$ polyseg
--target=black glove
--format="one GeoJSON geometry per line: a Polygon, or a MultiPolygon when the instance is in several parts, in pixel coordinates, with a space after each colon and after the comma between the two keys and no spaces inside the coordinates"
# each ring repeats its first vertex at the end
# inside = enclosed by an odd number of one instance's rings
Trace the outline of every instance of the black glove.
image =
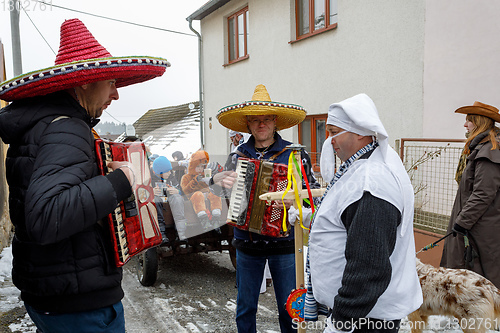
{"type": "Polygon", "coordinates": [[[468,234],[468,230],[464,228],[456,223],[455,223],[452,228],[453,236],[456,237],[457,235],[457,233],[463,235],[463,236],[467,236],[468,234]]]}

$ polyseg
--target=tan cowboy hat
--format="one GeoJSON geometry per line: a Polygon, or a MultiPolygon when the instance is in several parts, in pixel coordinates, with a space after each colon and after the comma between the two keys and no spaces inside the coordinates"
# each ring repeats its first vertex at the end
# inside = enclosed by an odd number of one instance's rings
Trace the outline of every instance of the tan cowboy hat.
{"type": "Polygon", "coordinates": [[[306,111],[302,106],[277,102],[272,102],[265,86],[260,84],[256,87],[251,101],[247,101],[242,103],[230,105],[223,108],[218,111],[217,118],[222,126],[234,131],[248,133],[247,120],[247,116],[276,115],[276,124],[277,130],[282,130],[296,125],[302,122],[306,115],[306,111]]]}
{"type": "Polygon", "coordinates": [[[475,101],[473,105],[471,106],[467,106],[461,107],[455,111],[455,113],[468,114],[472,114],[484,116],[489,118],[495,121],[496,122],[500,122],[500,116],[499,109],[493,106],[476,101],[475,101]]]}

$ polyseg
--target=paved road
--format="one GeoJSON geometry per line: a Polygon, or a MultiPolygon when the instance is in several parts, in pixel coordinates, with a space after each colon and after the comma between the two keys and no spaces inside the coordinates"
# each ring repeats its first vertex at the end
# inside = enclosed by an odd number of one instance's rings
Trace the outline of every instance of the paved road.
{"type": "MultiPolygon", "coordinates": [[[[175,257],[164,258],[160,262],[158,278],[153,287],[142,287],[136,278],[134,265],[127,264],[124,284],[126,288],[126,296],[124,304],[126,310],[127,332],[132,333],[144,332],[145,327],[151,332],[208,332],[221,333],[236,332],[235,317],[236,299],[237,291],[235,287],[235,270],[232,266],[228,253],[211,252],[207,254],[193,254],[175,257]]],[[[273,289],[269,288],[260,298],[257,325],[258,331],[268,333],[279,332],[279,324],[277,318],[277,309],[273,289]]]]}
{"type": "MultiPolygon", "coordinates": [[[[211,252],[207,254],[192,254],[161,259],[160,263],[157,282],[151,287],[143,287],[137,279],[134,260],[125,266],[123,285],[125,292],[123,303],[125,308],[127,333],[159,332],[188,333],[204,332],[211,333],[229,333],[236,332],[235,317],[236,299],[237,291],[235,287],[235,271],[227,253],[211,252]]],[[[19,293],[10,280],[9,274],[5,272],[0,281],[0,333],[15,332],[36,332],[19,299],[19,293]]],[[[260,297],[257,324],[258,333],[279,333],[279,326],[273,288],[269,288],[260,297]]],[[[459,333],[459,329],[448,329],[439,325],[442,317],[431,317],[431,329],[426,332],[459,333]]],[[[321,325],[307,326],[307,333],[322,332],[321,325]]],[[[409,327],[404,325],[400,332],[409,333],[409,327]]]]}

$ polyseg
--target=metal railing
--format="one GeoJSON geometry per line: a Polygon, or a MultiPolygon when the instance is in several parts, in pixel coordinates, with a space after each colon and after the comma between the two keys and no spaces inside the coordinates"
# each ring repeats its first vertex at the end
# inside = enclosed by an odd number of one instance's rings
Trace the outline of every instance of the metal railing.
{"type": "Polygon", "coordinates": [[[404,165],[408,173],[415,191],[415,204],[414,227],[440,234],[445,234],[448,226],[451,211],[458,187],[455,178],[456,170],[465,140],[449,139],[414,139],[404,138],[397,141],[398,149],[404,165]]]}
{"type": "MultiPolygon", "coordinates": [[[[453,139],[424,139],[403,138],[396,141],[396,150],[400,155],[414,188],[415,196],[415,205],[414,224],[416,228],[442,234],[446,232],[458,185],[455,180],[455,173],[465,140],[453,139]]],[[[316,163],[315,175],[322,186],[328,185],[322,180],[319,170],[320,153],[312,153],[312,159],[316,163]]],[[[337,159],[337,167],[342,163],[337,159]]]]}

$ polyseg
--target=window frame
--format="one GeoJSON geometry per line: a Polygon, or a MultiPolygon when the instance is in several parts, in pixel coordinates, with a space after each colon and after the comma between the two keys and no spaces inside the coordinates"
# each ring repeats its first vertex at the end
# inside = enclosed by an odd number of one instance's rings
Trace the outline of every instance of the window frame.
{"type": "MultiPolygon", "coordinates": [[[[318,147],[316,143],[317,143],[317,121],[325,121],[325,125],[327,120],[328,114],[316,114],[314,115],[307,115],[305,119],[311,120],[309,124],[310,128],[311,137],[310,139],[311,147],[309,152],[312,164],[313,171],[319,172],[319,157],[321,152],[322,146],[318,147]]],[[[301,122],[298,126],[298,140],[300,144],[303,144],[302,139],[302,134],[304,122],[301,122]]],[[[324,142],[324,140],[328,137],[328,133],[329,132],[325,131],[325,138],[321,138],[320,142],[324,142]]]]}
{"type": "MultiPolygon", "coordinates": [[[[314,4],[315,0],[295,0],[295,40],[291,42],[299,41],[312,36],[337,28],[337,22],[333,23],[330,23],[330,0],[325,0],[325,27],[315,30],[314,29],[314,4]],[[309,22],[309,32],[303,35],[299,35],[300,31],[299,18],[299,7],[300,9],[299,1],[308,1],[309,5],[309,16],[308,14],[309,22]]],[[[334,14],[337,15],[337,13],[334,14]]]]}
{"type": "Polygon", "coordinates": [[[227,62],[224,66],[235,63],[248,58],[248,38],[247,40],[248,32],[248,24],[247,20],[248,14],[248,6],[245,7],[230,15],[226,19],[227,48],[227,62]],[[238,16],[242,15],[243,19],[244,37],[244,55],[239,55],[239,39],[238,16]],[[233,25],[235,38],[232,42],[230,32],[231,24],[230,22],[233,18],[233,25]],[[231,50],[233,46],[234,48],[236,58],[231,60],[231,50]],[[234,41],[234,45],[232,45],[234,41]]]}

